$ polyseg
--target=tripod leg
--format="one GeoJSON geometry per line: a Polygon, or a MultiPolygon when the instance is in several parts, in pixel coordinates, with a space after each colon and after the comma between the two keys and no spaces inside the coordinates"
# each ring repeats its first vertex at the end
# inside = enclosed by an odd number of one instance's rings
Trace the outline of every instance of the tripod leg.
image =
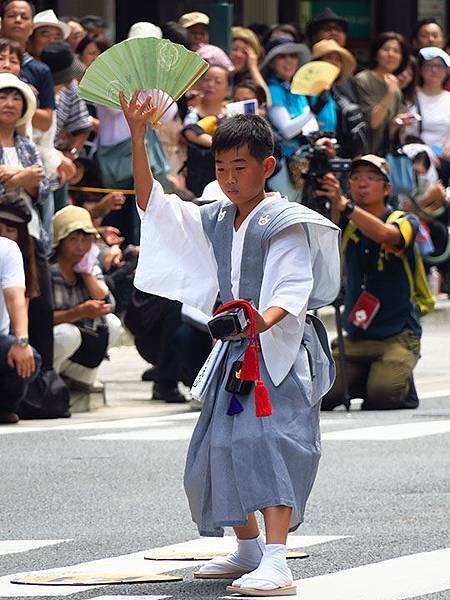
{"type": "Polygon", "coordinates": [[[350,403],[351,399],[350,395],[347,375],[346,368],[345,351],[343,333],[342,328],[340,308],[338,304],[334,304],[336,325],[338,340],[340,370],[343,392],[344,399],[343,403],[347,411],[351,410],[350,409],[350,403]]]}

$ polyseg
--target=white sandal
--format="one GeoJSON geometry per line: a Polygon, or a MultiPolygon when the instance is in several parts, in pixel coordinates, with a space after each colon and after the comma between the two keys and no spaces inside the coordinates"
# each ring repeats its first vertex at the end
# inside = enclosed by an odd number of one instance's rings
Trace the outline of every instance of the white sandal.
{"type": "Polygon", "coordinates": [[[231,592],[236,593],[242,596],[266,597],[271,596],[295,596],[297,593],[297,589],[296,585],[291,585],[283,586],[272,589],[260,589],[249,587],[238,586],[230,585],[232,586],[227,586],[226,590],[231,592]]]}

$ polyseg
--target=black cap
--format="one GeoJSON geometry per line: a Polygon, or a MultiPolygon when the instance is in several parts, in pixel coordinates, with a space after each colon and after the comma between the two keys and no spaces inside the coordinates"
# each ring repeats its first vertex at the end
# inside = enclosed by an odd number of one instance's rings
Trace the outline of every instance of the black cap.
{"type": "Polygon", "coordinates": [[[26,200],[19,194],[15,192],[10,192],[0,196],[0,220],[6,220],[15,223],[28,223],[31,219],[31,210],[26,200]]]}
{"type": "Polygon", "coordinates": [[[306,29],[306,35],[311,39],[315,32],[319,29],[321,24],[325,22],[336,22],[342,25],[345,33],[349,32],[348,31],[348,21],[344,18],[339,16],[331,9],[327,7],[322,11],[313,17],[309,22],[306,29]]]}
{"type": "Polygon", "coordinates": [[[60,84],[67,83],[80,76],[84,73],[86,67],[76,56],[69,45],[66,41],[58,41],[47,44],[43,49],[40,56],[40,60],[49,66],[54,80],[55,85],[60,84]]]}

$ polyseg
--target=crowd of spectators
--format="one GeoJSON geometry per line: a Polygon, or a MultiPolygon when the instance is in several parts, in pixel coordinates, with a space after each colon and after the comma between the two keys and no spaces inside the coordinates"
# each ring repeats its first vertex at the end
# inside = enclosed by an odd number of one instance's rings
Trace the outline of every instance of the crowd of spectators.
{"type": "MultiPolygon", "coordinates": [[[[98,368],[120,336],[124,322],[134,336],[139,353],[152,365],[142,379],[155,381],[153,397],[170,402],[185,402],[177,382],[190,386],[211,345],[205,326],[206,318],[175,302],[149,296],[132,288],[133,275],[139,248],[139,218],[132,196],[131,139],[122,111],[87,103],[78,94],[78,83],[91,63],[112,45],[105,22],[99,17],[57,16],[52,9],[36,13],[28,0],[7,0],[2,3],[0,38],[0,281],[3,292],[0,296],[0,422],[16,422],[28,389],[47,373],[63,378],[67,387],[88,392],[102,388],[97,379],[98,368]]],[[[347,46],[348,22],[328,8],[305,23],[304,34],[293,24],[233,26],[230,56],[208,40],[209,16],[196,11],[160,26],[144,21],[131,26],[128,37],[167,38],[200,54],[210,65],[207,72],[170,112],[159,130],[148,129],[147,145],[154,176],[168,189],[189,202],[205,202],[222,194],[216,183],[211,141],[218,124],[229,116],[229,103],[256,100],[258,114],[269,120],[274,132],[277,166],[267,188],[282,192],[290,201],[302,202],[303,189],[295,172],[299,160],[310,146],[309,136],[321,139],[331,157],[353,159],[369,154],[387,158],[393,170],[401,149],[414,167],[414,193],[389,194],[389,202],[418,215],[421,233],[429,242],[428,255],[444,259],[437,261],[440,292],[447,293],[450,153],[450,43],[439,24],[431,18],[418,23],[410,41],[397,32],[383,32],[370,42],[368,64],[360,65],[347,46]],[[291,92],[292,78],[302,65],[318,60],[330,63],[340,70],[335,82],[314,97],[291,92]]]]}

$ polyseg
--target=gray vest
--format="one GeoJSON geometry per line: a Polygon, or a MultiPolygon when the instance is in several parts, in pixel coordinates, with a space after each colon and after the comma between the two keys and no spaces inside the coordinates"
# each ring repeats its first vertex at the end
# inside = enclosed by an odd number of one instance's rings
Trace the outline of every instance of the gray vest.
{"type": "MultiPolygon", "coordinates": [[[[324,227],[337,229],[337,227],[319,214],[301,205],[289,202],[284,199],[280,199],[264,205],[253,215],[248,225],[245,236],[242,256],[239,294],[240,298],[251,300],[258,306],[263,275],[265,256],[268,246],[267,242],[275,235],[291,225],[302,224],[308,239],[310,247],[320,238],[320,228],[324,227]],[[311,231],[317,225],[319,230],[311,231]]],[[[233,229],[236,212],[236,207],[233,203],[223,200],[201,207],[201,215],[203,228],[212,244],[218,268],[218,277],[221,301],[227,302],[233,299],[231,287],[231,255],[233,236],[233,229]]],[[[321,277],[320,263],[313,264],[313,275],[315,280],[321,277]]],[[[317,308],[329,303],[329,300],[320,304],[320,300],[309,303],[308,308],[317,308]]]]}
{"type": "MultiPolygon", "coordinates": [[[[258,306],[263,275],[265,256],[268,246],[267,242],[275,235],[284,229],[294,224],[301,224],[306,232],[310,247],[320,242],[321,227],[338,229],[325,218],[303,206],[281,199],[264,205],[253,215],[247,227],[243,248],[239,289],[239,298],[251,300],[258,306]]],[[[201,208],[202,224],[205,232],[212,244],[218,268],[218,277],[221,303],[233,300],[231,285],[231,256],[234,222],[236,214],[236,207],[232,202],[219,201],[201,208]]],[[[311,374],[312,380],[312,398],[317,402],[330,388],[335,376],[334,364],[329,347],[326,331],[320,320],[312,315],[307,315],[304,336],[302,343],[306,348],[314,370],[311,374]]],[[[313,278],[320,278],[323,265],[320,261],[313,261],[313,278]]],[[[316,299],[307,306],[315,309],[318,305],[316,299]]]]}

